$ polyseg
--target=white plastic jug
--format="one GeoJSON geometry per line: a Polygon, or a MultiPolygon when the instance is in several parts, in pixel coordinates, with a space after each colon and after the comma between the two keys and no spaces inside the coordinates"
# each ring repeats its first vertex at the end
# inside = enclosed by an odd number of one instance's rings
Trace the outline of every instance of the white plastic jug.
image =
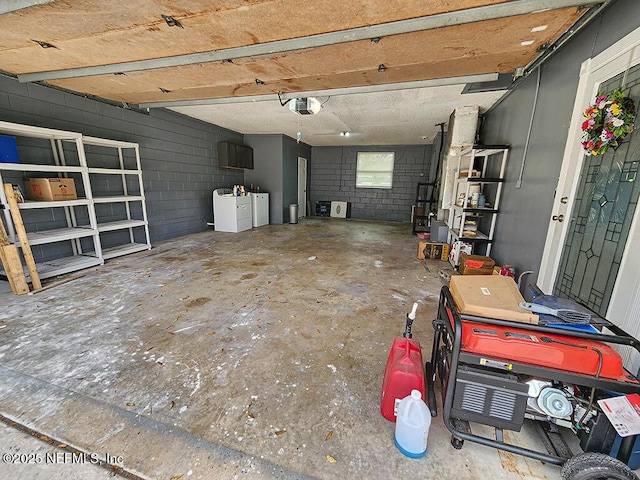
{"type": "Polygon", "coordinates": [[[409,396],[402,399],[398,404],[395,431],[395,443],[400,452],[406,456],[412,458],[422,458],[426,453],[429,428],[431,423],[431,416],[428,408],[422,399],[420,391],[414,389],[409,396]]]}

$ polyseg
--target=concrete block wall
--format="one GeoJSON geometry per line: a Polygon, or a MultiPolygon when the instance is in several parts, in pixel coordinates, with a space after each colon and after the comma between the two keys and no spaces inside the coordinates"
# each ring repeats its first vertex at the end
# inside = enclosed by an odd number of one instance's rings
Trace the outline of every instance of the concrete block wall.
{"type": "MultiPolygon", "coordinates": [[[[212,219],[212,193],[214,189],[243,183],[244,171],[218,168],[217,143],[224,140],[242,143],[243,138],[240,134],[166,110],[152,110],[147,114],[114,106],[87,98],[34,84],[22,84],[10,77],[0,75],[0,119],[4,121],[78,132],[92,136],[139,143],[151,239],[152,242],[205,230],[212,219]]],[[[20,156],[43,155],[43,151],[30,148],[28,142],[19,140],[20,156]]]]}
{"type": "Polygon", "coordinates": [[[312,147],[310,170],[310,197],[312,212],[314,214],[316,201],[346,201],[351,203],[351,218],[411,222],[411,207],[415,202],[417,183],[429,181],[432,145],[324,147],[312,147]],[[392,189],[371,189],[355,188],[357,156],[358,151],[395,152],[393,183],[392,189]]]}

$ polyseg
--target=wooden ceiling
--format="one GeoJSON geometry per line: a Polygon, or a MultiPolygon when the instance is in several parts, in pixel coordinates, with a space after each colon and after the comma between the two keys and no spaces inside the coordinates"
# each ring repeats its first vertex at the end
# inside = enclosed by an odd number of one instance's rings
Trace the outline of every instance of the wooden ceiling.
{"type": "MultiPolygon", "coordinates": [[[[76,92],[130,104],[144,104],[313,91],[417,81],[491,73],[510,73],[533,62],[541,53],[541,46],[551,45],[590,9],[562,0],[404,0],[398,3],[387,0],[221,0],[59,0],[0,15],[0,70],[16,76],[22,81],[40,81],[76,92]]],[[[580,2],[591,6],[598,2],[580,2]]]]}

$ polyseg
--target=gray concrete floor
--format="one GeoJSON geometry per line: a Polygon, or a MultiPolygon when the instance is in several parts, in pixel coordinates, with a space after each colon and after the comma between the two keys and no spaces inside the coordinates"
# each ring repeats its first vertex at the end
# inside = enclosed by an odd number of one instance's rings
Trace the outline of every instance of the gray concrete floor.
{"type": "MultiPolygon", "coordinates": [[[[307,478],[331,479],[490,478],[496,479],[559,478],[560,468],[467,442],[461,451],[454,450],[440,416],[432,420],[427,457],[412,461],[399,453],[393,443],[394,425],[379,414],[380,391],[386,358],[393,338],[402,334],[406,314],[416,300],[419,306],[413,337],[422,344],[424,357],[429,356],[438,295],[444,281],[438,272],[449,270],[446,262],[417,260],[417,240],[408,224],[317,218],[308,218],[295,225],[267,226],[236,234],[209,231],[159,243],[150,251],[110,260],[103,266],[81,272],[84,277],[34,295],[12,296],[5,281],[0,284],[0,415],[45,436],[51,443],[37,445],[35,438],[2,426],[0,437],[3,452],[38,453],[61,445],[115,464],[124,476],[156,479],[307,478]]],[[[54,479],[58,468],[68,468],[68,478],[103,478],[113,474],[87,460],[81,464],[23,465],[19,471],[0,468],[0,478],[41,478],[43,468],[54,479]],[[90,473],[77,473],[80,467],[92,469],[90,473]]],[[[506,432],[517,443],[539,447],[534,437],[506,432]]]]}

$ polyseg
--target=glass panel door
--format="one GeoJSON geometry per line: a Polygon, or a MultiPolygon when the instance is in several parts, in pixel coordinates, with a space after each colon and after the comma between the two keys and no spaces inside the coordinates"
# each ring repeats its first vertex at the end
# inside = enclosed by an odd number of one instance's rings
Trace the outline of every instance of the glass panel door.
{"type": "MultiPolygon", "coordinates": [[[[565,240],[553,293],[558,296],[572,299],[586,306],[602,316],[606,315],[637,204],[640,191],[639,169],[640,165],[640,122],[636,121],[637,129],[625,138],[624,142],[615,151],[611,149],[603,155],[585,156],[568,232],[565,240]]],[[[602,83],[599,90],[608,92],[620,86],[635,101],[637,111],[640,97],[640,64],[602,83]]]]}

